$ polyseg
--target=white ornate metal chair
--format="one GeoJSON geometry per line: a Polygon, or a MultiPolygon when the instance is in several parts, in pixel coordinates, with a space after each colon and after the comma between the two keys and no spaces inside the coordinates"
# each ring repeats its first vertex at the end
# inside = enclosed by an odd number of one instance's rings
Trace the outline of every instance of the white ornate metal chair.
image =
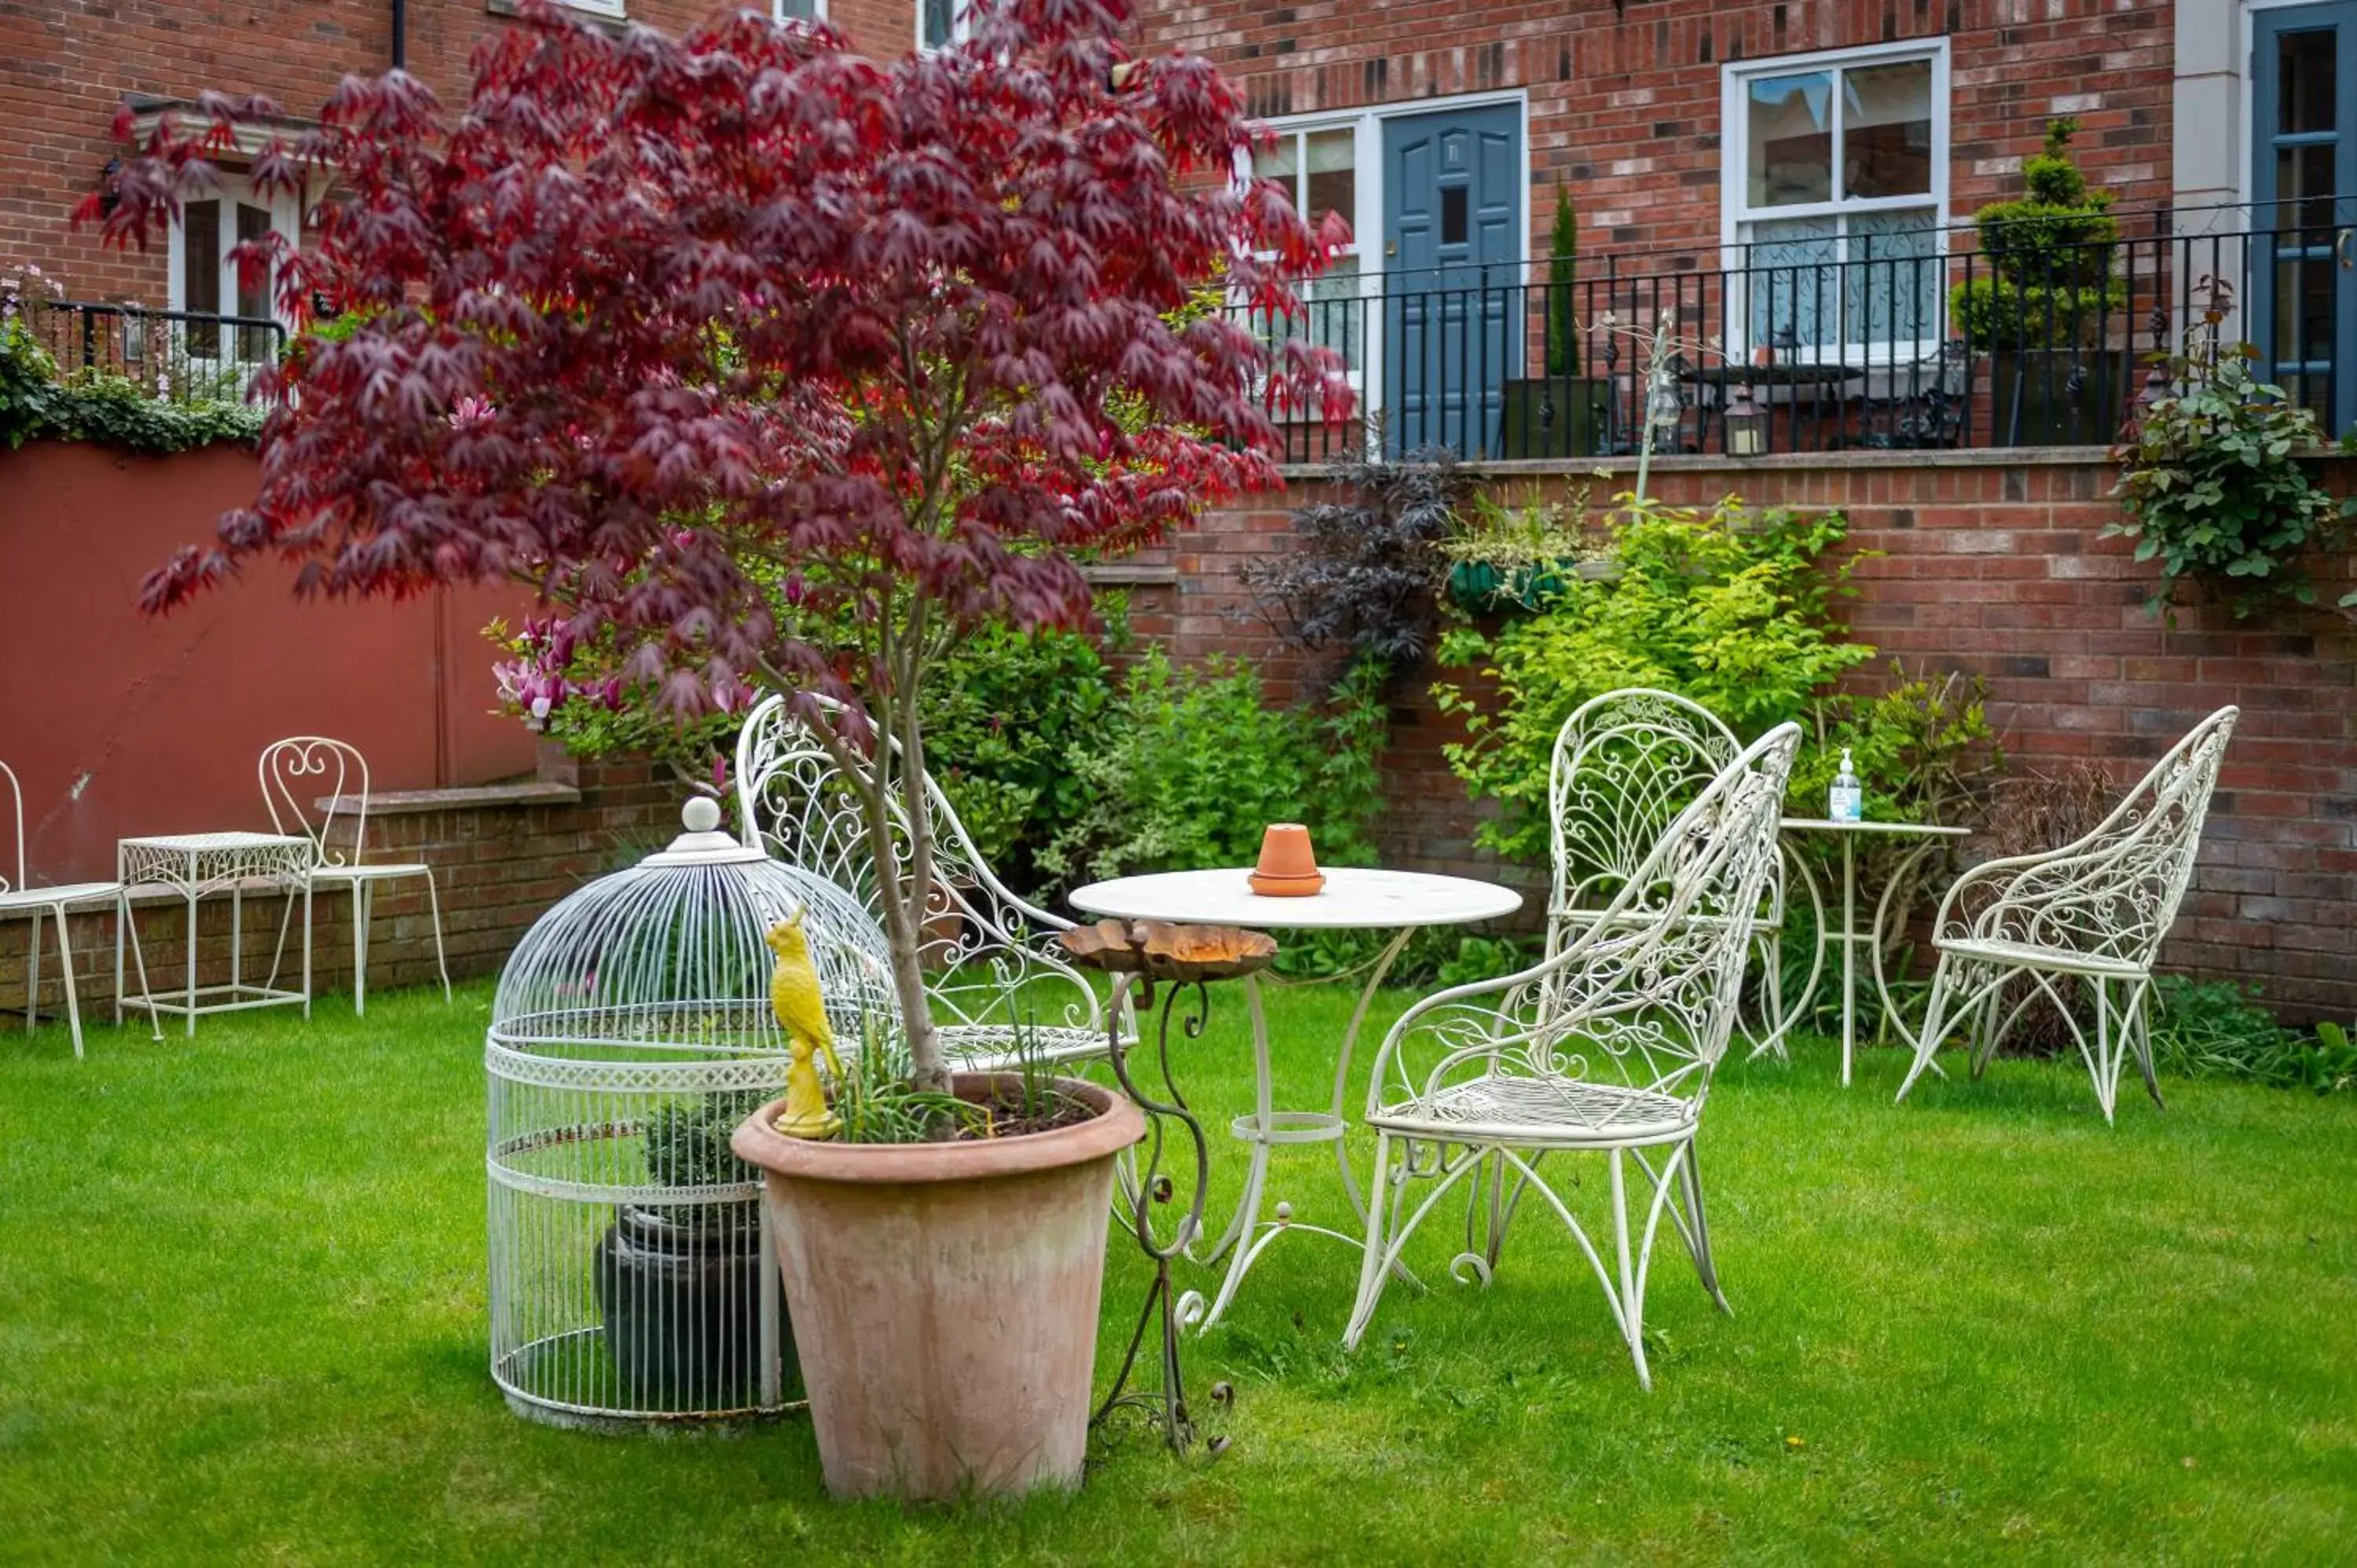
{"type": "Polygon", "coordinates": [[[310,877],[315,889],[344,886],[352,896],[355,1013],[365,1013],[367,947],[375,886],[385,882],[422,878],[427,890],[437,966],[447,1000],[451,993],[438,911],[438,897],[431,867],[423,863],[366,863],[364,857],[371,781],[363,754],[348,743],[324,736],[295,736],[277,741],[262,751],[257,772],[274,832],[301,833],[312,840],[317,854],[310,877]],[[349,845],[341,841],[338,825],[347,818],[351,825],[349,845]],[[311,803],[325,798],[324,808],[311,803]]]}
{"type": "Polygon", "coordinates": [[[2207,717],[2165,755],[2107,817],[2086,835],[2056,850],[1984,862],[1960,875],[1943,900],[1933,929],[1938,961],[1913,1063],[1897,1095],[1902,1101],[1949,1033],[1961,1024],[1969,1032],[1974,1076],[1980,1076],[2006,1033],[2040,996],[2053,1003],[2079,1047],[2107,1122],[2112,1121],[2126,1057],[2134,1054],[2156,1104],[2162,1102],[2152,1063],[2146,1004],[2159,946],[2176,918],[2198,854],[2201,828],[2239,709],[2230,704],[2207,717]],[[2083,981],[2093,994],[2095,1015],[2093,1039],[2069,1004],[2066,986],[2083,981]],[[2018,978],[2029,982],[2017,1001],[2006,1007],[2008,984],[2018,978]]]}
{"type": "Polygon", "coordinates": [[[1597,918],[1572,931],[1553,955],[1519,974],[1445,990],[1413,1005],[1385,1036],[1365,1110],[1378,1140],[1361,1280],[1344,1343],[1357,1345],[1411,1234],[1454,1187],[1488,1168],[1514,1178],[1512,1193],[1493,1176],[1483,1250],[1470,1234],[1451,1272],[1491,1278],[1513,1207],[1534,1189],[1564,1222],[1600,1281],[1641,1383],[1651,1387],[1642,1340],[1642,1304],[1653,1240],[1665,1212],[1674,1222],[1713,1300],[1728,1309],[1712,1262],[1694,1148],[1708,1085],[1733,1031],[1745,964],[1767,897],[1781,800],[1801,732],[1786,723],[1739,753],[1668,826],[1597,918]],[[1609,1262],[1539,1167],[1548,1153],[1602,1152],[1608,1158],[1615,1258],[1609,1262]],[[1633,1162],[1652,1189],[1632,1249],[1625,1166],[1633,1162]]]}
{"type": "MultiPolygon", "coordinates": [[[[945,1049],[963,1068],[984,1069],[1011,1065],[1027,1054],[1038,1061],[1065,1062],[1103,1058],[1106,1048],[1103,1006],[1091,982],[1050,946],[1053,936],[1072,924],[1012,894],[991,872],[937,781],[925,779],[935,843],[935,886],[920,956],[933,979],[929,988],[945,1049]]],[[[825,877],[857,895],[874,914],[880,909],[877,874],[854,799],[827,750],[780,695],[771,695],[754,707],[738,736],[735,764],[740,832],[747,843],[784,862],[825,877]]],[[[906,810],[895,800],[895,827],[906,832],[906,810]]]]}
{"type": "MultiPolygon", "coordinates": [[[[1550,768],[1549,821],[1553,870],[1546,950],[1550,957],[1604,917],[1672,822],[1743,749],[1733,732],[1712,713],[1682,695],[1650,688],[1626,688],[1595,697],[1573,711],[1557,734],[1550,768]]],[[[1783,1006],[1779,940],[1784,916],[1784,878],[1781,855],[1769,869],[1769,897],[1755,934],[1760,954],[1758,1026],[1738,1019],[1757,1055],[1772,1050],[1781,1056],[1790,1024],[1783,1006]]],[[[1642,907],[1615,918],[1642,918],[1642,907]]]]}
{"type": "Polygon", "coordinates": [[[28,1029],[38,1021],[42,920],[46,915],[54,924],[60,962],[62,988],[75,1057],[83,1058],[83,1044],[68,922],[70,910],[115,904],[120,920],[121,884],[112,881],[48,886],[32,886],[25,849],[22,794],[16,776],[5,762],[0,762],[0,777],[5,777],[9,790],[15,859],[0,871],[0,918],[27,915],[30,920],[26,960],[26,1019],[28,1029]]]}

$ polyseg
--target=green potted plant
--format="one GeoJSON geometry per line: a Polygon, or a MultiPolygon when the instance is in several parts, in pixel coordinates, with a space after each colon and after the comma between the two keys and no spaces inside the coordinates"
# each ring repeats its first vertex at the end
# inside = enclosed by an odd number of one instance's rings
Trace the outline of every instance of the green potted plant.
{"type": "Polygon", "coordinates": [[[2107,445],[2118,431],[2131,379],[2126,284],[2115,271],[2118,223],[2110,213],[2112,193],[2091,189],[2069,152],[2077,122],[2064,116],[2049,123],[2043,150],[2024,162],[2025,197],[1984,206],[1974,217],[1985,264],[1952,290],[1951,308],[1957,330],[1972,351],[1986,355],[1996,436],[2003,443],[2022,446],[2107,445]]]}
{"type": "Polygon", "coordinates": [[[1572,580],[1609,580],[1620,572],[1606,540],[1583,534],[1576,520],[1585,514],[1587,490],[1583,485],[1566,507],[1541,501],[1509,509],[1485,494],[1473,497],[1463,525],[1439,546],[1451,564],[1446,578],[1447,595],[1459,608],[1472,615],[1533,613],[1544,610],[1562,596],[1572,580]]]}
{"type": "MultiPolygon", "coordinates": [[[[672,1205],[622,1205],[597,1246],[592,1273],[608,1348],[621,1379],[643,1398],[701,1408],[732,1404],[749,1397],[759,1367],[760,1269],[758,1199],[749,1198],[672,1205]]],[[[733,1154],[728,1144],[735,1127],[753,1110],[760,1096],[745,1092],[661,1106],[640,1132],[648,1185],[675,1188],[715,1187],[751,1182],[757,1174],[733,1154]]],[[[781,1323],[780,1354],[785,1382],[799,1384],[791,1335],[781,1323]]]]}
{"type": "Polygon", "coordinates": [[[1580,375],[1580,327],[1577,317],[1577,218],[1568,188],[1558,187],[1546,283],[1533,304],[1545,324],[1544,376],[1507,380],[1503,387],[1501,450],[1507,457],[1538,457],[1593,455],[1601,449],[1607,432],[1609,381],[1580,375]]]}

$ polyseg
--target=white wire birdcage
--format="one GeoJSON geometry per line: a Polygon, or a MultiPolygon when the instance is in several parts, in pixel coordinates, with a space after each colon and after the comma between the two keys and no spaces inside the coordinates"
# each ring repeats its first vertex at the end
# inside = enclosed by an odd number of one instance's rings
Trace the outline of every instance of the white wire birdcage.
{"type": "Polygon", "coordinates": [[[502,971],[487,1039],[490,1304],[492,1375],[518,1413],[559,1424],[640,1426],[659,1421],[751,1415],[779,1409],[798,1383],[758,1176],[728,1150],[733,1127],[784,1088],[789,1047],[770,1005],[770,929],[799,909],[831,1024],[845,1051],[899,1026],[885,937],[854,896],[717,832],[718,808],[697,799],[682,813],[687,831],[662,851],[573,893],[533,925],[502,971]]]}

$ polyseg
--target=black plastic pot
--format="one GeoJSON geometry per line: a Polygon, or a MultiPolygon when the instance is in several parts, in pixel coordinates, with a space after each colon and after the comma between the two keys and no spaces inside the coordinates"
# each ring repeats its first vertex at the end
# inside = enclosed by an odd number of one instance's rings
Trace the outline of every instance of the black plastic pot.
{"type": "MultiPolygon", "coordinates": [[[[759,1392],[760,1262],[757,1200],[750,1199],[668,1210],[624,1206],[598,1244],[593,1273],[607,1346],[624,1384],[654,1408],[714,1409],[752,1403],[759,1392]]],[[[798,1369],[781,1303],[780,1347],[785,1382],[791,1391],[799,1385],[798,1369]]]]}
{"type": "Polygon", "coordinates": [[[1603,452],[1608,439],[1610,384],[1608,379],[1565,376],[1509,380],[1503,382],[1500,456],[1509,458],[1590,456],[1603,452]]]}
{"type": "Polygon", "coordinates": [[[1995,440],[2001,445],[2029,446],[2112,445],[2126,416],[2126,399],[2130,384],[2130,355],[2122,349],[1998,349],[1989,358],[1995,440]]]}

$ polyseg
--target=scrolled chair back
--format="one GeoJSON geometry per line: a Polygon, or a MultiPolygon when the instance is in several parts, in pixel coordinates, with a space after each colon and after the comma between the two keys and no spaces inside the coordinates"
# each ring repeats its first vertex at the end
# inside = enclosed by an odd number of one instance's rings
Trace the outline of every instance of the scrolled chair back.
{"type": "Polygon", "coordinates": [[[1409,1009],[1385,1040],[1370,1094],[1370,1115],[1406,1101],[1444,1116],[1453,1098],[1494,1107],[1501,1096],[1452,1097],[1449,1090],[1472,1079],[1520,1079],[1541,1087],[1552,1117],[1593,1118],[1595,1131],[1663,1113],[1669,1101],[1697,1102],[1726,1048],[1736,1019],[1747,951],[1768,901],[1783,792],[1801,738],[1797,725],[1778,725],[1730,760],[1679,813],[1627,875],[1602,917],[1570,930],[1559,951],[1520,974],[1444,991],[1409,1009]],[[1582,1084],[1641,1093],[1582,1095],[1582,1084]]]}
{"type": "Polygon", "coordinates": [[[1549,909],[1549,950],[1557,950],[1600,913],[1614,906],[1666,831],[1743,749],[1732,732],[1708,710],[1674,693],[1631,687],[1595,697],[1574,711],[1558,732],[1550,766],[1549,820],[1554,879],[1549,909]]]}
{"type": "Polygon", "coordinates": [[[1937,929],[1943,940],[1993,941],[2125,962],[2149,969],[2177,914],[2196,863],[2203,823],[2240,709],[2230,704],[2212,713],[2166,753],[2095,829],[2060,849],[1980,864],[1957,881],[1942,909],[1937,929]]]}
{"type": "MultiPolygon", "coordinates": [[[[933,881],[919,956],[934,981],[928,989],[942,1026],[998,1035],[1029,1025],[1096,1029],[1103,1014],[1095,992],[1080,972],[1060,959],[1045,941],[1062,924],[1025,903],[998,882],[937,782],[923,780],[933,842],[933,881]]],[[[740,732],[735,758],[740,834],[747,844],[852,891],[881,920],[880,886],[857,796],[824,742],[784,696],[772,694],[755,706],[740,732]]],[[[872,746],[863,763],[872,769],[877,754],[888,758],[885,800],[898,853],[905,854],[911,832],[898,746],[872,746]]],[[[814,712],[828,717],[845,712],[833,698],[810,696],[814,712]]]]}
{"type": "Polygon", "coordinates": [[[319,866],[360,865],[364,853],[370,779],[366,759],[355,746],[329,736],[300,736],[280,739],[263,749],[257,766],[258,778],[274,832],[301,834],[312,840],[319,866]],[[338,820],[349,815],[352,825],[349,845],[330,843],[338,820]],[[332,803],[315,817],[315,800],[327,797],[332,803]],[[344,802],[355,800],[358,806],[346,808],[344,802]]]}

